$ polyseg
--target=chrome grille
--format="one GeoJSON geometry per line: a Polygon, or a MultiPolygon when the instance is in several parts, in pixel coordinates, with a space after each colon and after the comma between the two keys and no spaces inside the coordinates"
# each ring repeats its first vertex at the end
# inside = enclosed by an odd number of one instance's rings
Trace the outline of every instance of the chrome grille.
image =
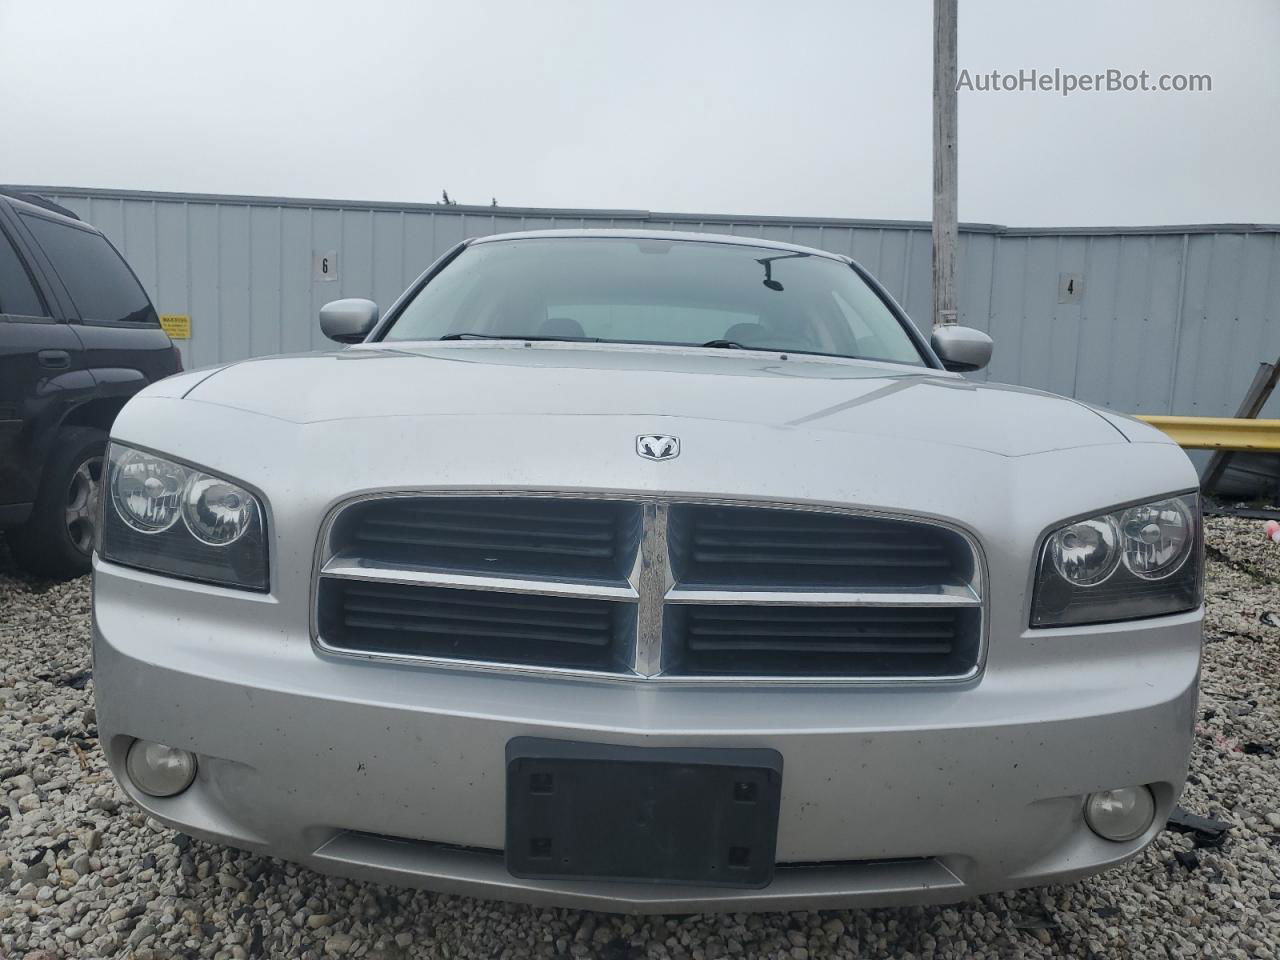
{"type": "Polygon", "coordinates": [[[327,524],[320,547],[313,636],[325,652],[500,669],[549,670],[630,679],[822,682],[952,680],[972,677],[981,667],[984,628],[980,556],[972,540],[947,526],[920,520],[783,506],[539,495],[438,495],[374,496],[339,509],[327,524]]]}

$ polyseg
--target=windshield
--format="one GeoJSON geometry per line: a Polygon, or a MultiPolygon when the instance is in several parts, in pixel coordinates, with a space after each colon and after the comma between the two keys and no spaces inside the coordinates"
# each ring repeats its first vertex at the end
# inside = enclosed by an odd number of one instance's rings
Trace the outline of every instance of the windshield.
{"type": "Polygon", "coordinates": [[[472,337],[527,338],[691,345],[812,353],[924,365],[923,358],[900,322],[881,299],[848,264],[818,255],[735,244],[643,238],[566,238],[512,240],[477,244],[464,250],[410,301],[383,336],[384,340],[461,339],[472,337]]]}

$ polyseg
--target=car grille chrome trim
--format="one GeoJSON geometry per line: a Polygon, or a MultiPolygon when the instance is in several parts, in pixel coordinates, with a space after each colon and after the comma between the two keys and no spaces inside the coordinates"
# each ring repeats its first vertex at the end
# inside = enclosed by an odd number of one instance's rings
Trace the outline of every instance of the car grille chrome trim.
{"type": "Polygon", "coordinates": [[[635,601],[640,597],[638,591],[628,583],[616,585],[570,581],[539,580],[529,578],[488,576],[447,570],[403,568],[372,564],[339,556],[328,560],[321,569],[321,576],[345,579],[477,590],[488,590],[509,593],[635,601]]]}
{"type": "Polygon", "coordinates": [[[846,606],[869,607],[952,607],[981,606],[982,602],[973,589],[968,587],[939,587],[937,592],[902,591],[840,591],[738,590],[677,586],[666,592],[665,601],[669,604],[704,604],[822,606],[835,607],[846,606]]]}
{"type": "MultiPolygon", "coordinates": [[[[966,682],[980,675],[986,656],[985,560],[973,535],[945,521],[836,506],[683,497],[661,498],[636,493],[584,494],[535,491],[395,491],[363,496],[338,504],[327,516],[317,545],[312,604],[312,640],[318,651],[336,656],[415,663],[470,670],[572,677],[597,680],[711,684],[865,685],[966,682]],[[406,498],[475,500],[487,498],[521,501],[521,510],[540,501],[607,503],[635,507],[638,522],[629,559],[595,577],[538,576],[524,570],[494,574],[356,556],[352,543],[335,543],[335,531],[352,508],[382,500],[406,498]],[[614,638],[630,645],[627,660],[608,667],[579,667],[468,656],[464,648],[448,655],[346,643],[321,627],[321,595],[343,581],[565,598],[604,601],[625,613],[626,628],[614,638]],[[966,546],[964,582],[921,583],[909,576],[910,583],[804,587],[763,583],[737,584],[682,583],[674,554],[690,549],[675,526],[675,508],[687,513],[701,507],[789,512],[914,525],[927,540],[929,530],[944,532],[966,546]],[[823,671],[696,672],[685,632],[700,609],[704,618],[718,606],[731,613],[734,606],[798,610],[851,610],[851,615],[832,622],[861,625],[870,621],[855,614],[856,608],[908,611],[955,611],[955,621],[975,625],[966,635],[973,641],[958,668],[940,672],[900,672],[889,675],[823,671]],[[688,654],[689,664],[675,664],[680,654],[688,654]]],[[[894,642],[894,636],[865,639],[861,633],[822,645],[805,638],[763,651],[766,662],[788,655],[873,653],[894,642]]],[[[908,639],[909,617],[870,618],[883,631],[886,620],[899,624],[899,636],[908,639]]],[[[906,656],[941,652],[919,644],[900,652],[906,656]]],[[[758,642],[743,649],[764,649],[768,644],[758,642]]]]}
{"type": "Polygon", "coordinates": [[[669,547],[667,539],[669,505],[664,502],[649,502],[642,505],[642,526],[638,568],[634,575],[640,595],[637,613],[636,651],[633,666],[634,673],[642,677],[652,677],[661,673],[664,632],[665,598],[672,586],[669,547]]]}

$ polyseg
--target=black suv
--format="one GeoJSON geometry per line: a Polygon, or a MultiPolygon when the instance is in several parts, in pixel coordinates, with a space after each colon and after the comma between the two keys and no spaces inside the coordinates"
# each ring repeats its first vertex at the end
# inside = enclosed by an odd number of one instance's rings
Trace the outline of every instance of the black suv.
{"type": "Polygon", "coordinates": [[[160,327],[157,314],[136,276],[103,234],[65,210],[37,196],[0,193],[0,522],[15,560],[32,573],[64,579],[88,572],[94,538],[104,446],[112,421],[128,399],[148,384],[182,369],[178,351],[160,327]]]}

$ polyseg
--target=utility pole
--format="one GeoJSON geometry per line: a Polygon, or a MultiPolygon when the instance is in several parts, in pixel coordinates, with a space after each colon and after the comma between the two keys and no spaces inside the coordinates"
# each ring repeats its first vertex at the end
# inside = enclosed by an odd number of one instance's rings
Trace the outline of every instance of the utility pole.
{"type": "Polygon", "coordinates": [[[934,0],[933,115],[933,202],[932,235],[933,321],[935,326],[955,323],[957,318],[955,279],[958,238],[957,172],[957,0],[934,0]]]}

